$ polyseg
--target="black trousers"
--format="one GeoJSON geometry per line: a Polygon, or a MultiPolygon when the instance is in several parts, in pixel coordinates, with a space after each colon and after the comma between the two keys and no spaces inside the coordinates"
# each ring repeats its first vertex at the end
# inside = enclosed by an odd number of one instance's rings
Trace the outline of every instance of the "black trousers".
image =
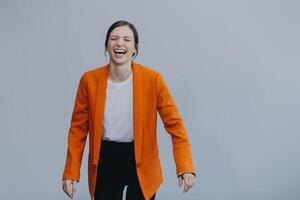
{"type": "MultiPolygon", "coordinates": [[[[126,200],[143,200],[145,199],[142,192],[138,179],[135,165],[134,148],[134,142],[119,142],[102,140],[101,148],[98,166],[98,170],[94,200],[122,200],[123,192],[125,186],[127,186],[126,200]]],[[[155,200],[155,194],[151,199],[151,200],[155,200]]]]}

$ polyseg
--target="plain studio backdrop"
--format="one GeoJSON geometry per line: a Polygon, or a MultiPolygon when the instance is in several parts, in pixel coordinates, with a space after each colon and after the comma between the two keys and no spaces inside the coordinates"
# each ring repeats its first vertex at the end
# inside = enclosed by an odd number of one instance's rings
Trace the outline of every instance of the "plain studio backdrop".
{"type": "MultiPolygon", "coordinates": [[[[39,199],[48,200],[69,199],[62,190],[61,180],[66,157],[67,136],[78,83],[83,72],[106,64],[109,60],[109,55],[104,56],[104,42],[106,33],[110,25],[118,20],[127,20],[136,26],[140,37],[140,45],[139,54],[135,61],[158,71],[163,75],[176,102],[185,123],[190,139],[197,176],[196,185],[185,195],[178,187],[170,137],[164,129],[160,118],[158,118],[158,133],[160,156],[163,169],[164,181],[157,193],[157,200],[177,199],[194,200],[300,200],[300,145],[300,11],[300,2],[295,0],[207,0],[181,1],[167,0],[147,1],[53,0],[49,1],[35,0],[0,0],[0,96],[0,121],[1,129],[0,152],[0,200],[39,199]]],[[[87,141],[81,168],[81,177],[75,197],[77,199],[89,199],[87,175],[87,161],[88,145],[87,141]]]]}

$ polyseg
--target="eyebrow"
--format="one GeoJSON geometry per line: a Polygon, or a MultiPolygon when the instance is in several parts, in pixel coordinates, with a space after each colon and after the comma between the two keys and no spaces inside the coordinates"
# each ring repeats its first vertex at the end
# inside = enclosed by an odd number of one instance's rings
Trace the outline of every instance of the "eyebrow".
{"type": "MultiPolygon", "coordinates": [[[[133,38],[130,36],[124,36],[124,38],[133,38]]],[[[115,35],[111,35],[111,37],[120,37],[116,35],[115,35]]]]}

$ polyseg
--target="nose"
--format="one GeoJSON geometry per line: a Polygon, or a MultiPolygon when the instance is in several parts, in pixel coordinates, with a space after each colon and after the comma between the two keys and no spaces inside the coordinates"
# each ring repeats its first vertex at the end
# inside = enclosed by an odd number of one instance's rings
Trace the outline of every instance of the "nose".
{"type": "Polygon", "coordinates": [[[118,39],[116,42],[116,45],[119,46],[123,45],[123,40],[122,39],[118,39]]]}

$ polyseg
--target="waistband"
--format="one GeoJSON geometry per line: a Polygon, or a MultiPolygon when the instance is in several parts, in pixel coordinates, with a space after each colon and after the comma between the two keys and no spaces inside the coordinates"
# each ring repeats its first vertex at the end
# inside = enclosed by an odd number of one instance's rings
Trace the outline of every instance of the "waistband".
{"type": "Polygon", "coordinates": [[[120,142],[109,140],[102,140],[102,145],[106,145],[119,146],[130,146],[134,144],[134,141],[128,142],[120,142]]]}

